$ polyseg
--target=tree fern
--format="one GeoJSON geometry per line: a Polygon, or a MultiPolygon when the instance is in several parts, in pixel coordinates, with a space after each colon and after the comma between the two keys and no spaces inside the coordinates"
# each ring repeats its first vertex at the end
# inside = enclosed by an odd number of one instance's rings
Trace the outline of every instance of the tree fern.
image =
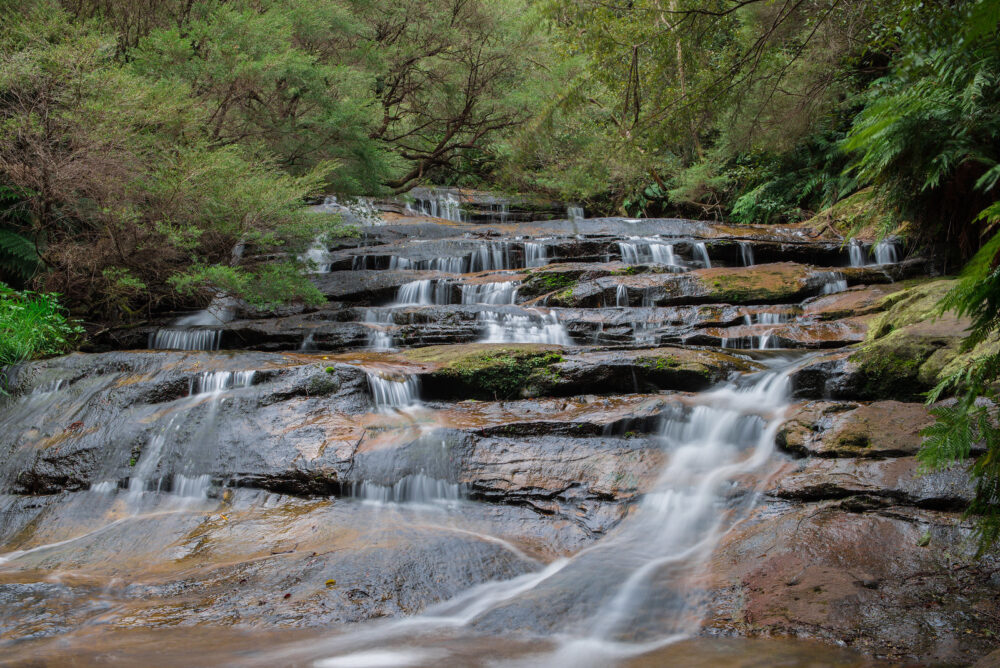
{"type": "Polygon", "coordinates": [[[38,270],[40,263],[34,244],[27,238],[9,229],[0,228],[0,278],[10,283],[23,284],[30,280],[38,270]]]}

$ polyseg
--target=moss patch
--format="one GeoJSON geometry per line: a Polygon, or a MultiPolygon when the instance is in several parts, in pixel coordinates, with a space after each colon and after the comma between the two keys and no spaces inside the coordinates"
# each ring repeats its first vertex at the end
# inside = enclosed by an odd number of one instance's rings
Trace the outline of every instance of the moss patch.
{"type": "Polygon", "coordinates": [[[563,361],[561,350],[550,346],[514,345],[473,345],[469,346],[439,346],[408,351],[406,356],[413,361],[437,363],[439,367],[431,372],[425,385],[439,390],[431,393],[455,396],[462,395],[466,398],[498,399],[539,395],[560,381],[560,377],[553,366],[563,361]]]}

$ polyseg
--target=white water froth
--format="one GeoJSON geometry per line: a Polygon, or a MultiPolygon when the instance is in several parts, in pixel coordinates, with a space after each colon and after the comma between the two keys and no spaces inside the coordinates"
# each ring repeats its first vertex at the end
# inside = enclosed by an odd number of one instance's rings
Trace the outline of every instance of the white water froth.
{"type": "Polygon", "coordinates": [[[379,409],[404,408],[419,405],[418,395],[419,383],[416,377],[410,376],[402,380],[387,378],[377,373],[367,372],[367,378],[375,407],[379,409]]]}
{"type": "Polygon", "coordinates": [[[579,220],[583,220],[585,217],[585,211],[583,207],[574,205],[567,206],[567,215],[568,219],[574,221],[579,220]]]}
{"type": "Polygon", "coordinates": [[[853,267],[859,267],[875,265],[894,264],[899,262],[899,258],[898,247],[895,241],[888,239],[883,239],[872,246],[869,252],[874,262],[866,262],[865,244],[857,240],[852,240],[849,245],[848,252],[849,250],[850,264],[853,267]]]}
{"type": "Polygon", "coordinates": [[[351,496],[368,501],[380,503],[408,503],[423,504],[439,501],[457,501],[467,497],[465,485],[431,477],[423,473],[407,475],[392,485],[385,485],[366,480],[352,483],[351,496]]]}
{"type": "Polygon", "coordinates": [[[253,383],[256,371],[252,370],[246,371],[221,371],[203,372],[190,380],[189,395],[217,394],[232,389],[250,387],[253,383]]]}
{"type": "Polygon", "coordinates": [[[429,279],[408,282],[398,289],[395,305],[400,306],[425,305],[445,305],[451,302],[451,285],[445,281],[429,279]]]}
{"type": "Polygon", "coordinates": [[[697,242],[693,244],[693,249],[705,268],[711,268],[711,263],[707,249],[707,248],[704,242],[697,242]]]}
{"type": "Polygon", "coordinates": [[[476,304],[501,305],[512,305],[516,303],[519,282],[514,281],[496,282],[462,285],[461,290],[461,303],[465,305],[476,304]]]}
{"type": "Polygon", "coordinates": [[[524,250],[525,268],[532,268],[544,266],[548,263],[547,247],[542,244],[525,242],[523,246],[524,250]]]}
{"type": "Polygon", "coordinates": [[[741,261],[743,266],[752,266],[755,264],[753,246],[747,242],[739,242],[739,244],[741,255],[741,261]]]}
{"type": "Polygon", "coordinates": [[[559,345],[572,345],[570,338],[554,312],[546,314],[536,312],[526,315],[507,313],[481,312],[476,319],[485,330],[480,342],[485,343],[541,343],[559,345]]]}
{"type": "Polygon", "coordinates": [[[655,238],[629,237],[627,241],[621,241],[617,242],[623,262],[627,264],[660,264],[675,268],[683,268],[675,257],[673,245],[664,243],[659,239],[655,238]]]}
{"type": "Polygon", "coordinates": [[[394,323],[392,311],[383,309],[366,309],[363,318],[363,323],[368,326],[367,348],[376,351],[385,351],[392,348],[393,343],[391,327],[394,323]]]}
{"type": "Polygon", "coordinates": [[[667,463],[655,483],[614,534],[568,558],[555,561],[538,572],[476,586],[411,618],[331,639],[324,650],[334,655],[316,662],[314,666],[336,666],[376,651],[408,656],[421,648],[409,645],[411,638],[425,638],[435,629],[454,633],[496,610],[516,615],[519,606],[542,607],[552,594],[571,607],[564,618],[545,618],[544,607],[537,610],[556,644],[555,652],[530,656],[526,665],[608,666],[609,660],[643,653],[697,633],[700,617],[699,597],[690,595],[722,535],[751,510],[755,494],[745,494],[740,502],[723,502],[733,483],[762,468],[773,452],[776,433],[784,418],[788,403],[789,371],[760,374],[751,385],[729,384],[696,397],[697,405],[685,416],[665,420],[661,431],[667,463]],[[576,582],[578,600],[564,599],[565,588],[576,582]]]}
{"type": "Polygon", "coordinates": [[[211,351],[220,349],[222,331],[209,329],[160,329],[150,335],[148,347],[155,350],[198,350],[211,351]]]}

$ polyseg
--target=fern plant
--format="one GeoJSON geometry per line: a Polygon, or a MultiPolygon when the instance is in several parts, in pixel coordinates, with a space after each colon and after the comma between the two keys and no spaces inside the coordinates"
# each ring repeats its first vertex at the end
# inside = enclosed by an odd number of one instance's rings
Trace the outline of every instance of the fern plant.
{"type": "Polygon", "coordinates": [[[0,280],[13,285],[26,285],[39,270],[41,263],[35,245],[22,231],[30,227],[30,219],[23,202],[31,194],[0,184],[0,280]]]}

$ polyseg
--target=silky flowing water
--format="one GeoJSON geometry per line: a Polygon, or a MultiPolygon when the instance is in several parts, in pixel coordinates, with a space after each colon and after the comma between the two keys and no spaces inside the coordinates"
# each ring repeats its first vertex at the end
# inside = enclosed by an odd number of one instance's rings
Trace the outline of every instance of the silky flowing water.
{"type": "MultiPolygon", "coordinates": [[[[517,531],[535,521],[529,503],[504,509],[456,469],[454,460],[466,437],[455,425],[479,410],[475,401],[447,404],[427,395],[419,380],[420,366],[378,356],[386,350],[407,348],[398,328],[408,309],[476,307],[472,329],[479,344],[540,344],[560,346],[567,355],[582,343],[560,320],[560,309],[518,306],[523,275],[462,278],[470,273],[542,268],[559,259],[547,241],[487,241],[460,255],[426,259],[358,254],[356,270],[441,271],[448,275],[401,282],[395,294],[357,308],[363,341],[353,356],[329,360],[310,333],[294,340],[304,353],[280,360],[259,353],[252,366],[221,353],[143,362],[147,367],[50,380],[5,407],[2,428],[34,438],[50,423],[66,430],[47,435],[46,445],[90,428],[105,439],[111,455],[88,488],[36,496],[15,493],[17,460],[0,465],[0,598],[0,636],[16,626],[20,641],[1,645],[0,665],[34,659],[54,665],[117,662],[128,665],[423,666],[869,665],[852,654],[801,643],[711,639],[699,636],[708,605],[710,559],[724,536],[745,521],[781,460],[774,439],[791,403],[789,375],[808,353],[753,353],[766,370],[737,376],[699,393],[652,395],[648,402],[677,402],[657,415],[647,462],[637,492],[621,519],[573,543],[549,547],[551,528],[517,531]],[[249,448],[289,428],[272,414],[259,420],[252,412],[289,398],[267,385],[293,372],[281,366],[306,360],[322,374],[336,363],[357,372],[349,418],[324,432],[321,404],[307,404],[325,391],[314,376],[286,391],[306,405],[295,427],[318,425],[297,444],[303,456],[320,460],[324,450],[343,449],[354,458],[319,494],[302,493],[298,480],[280,480],[267,490],[256,487],[276,456],[264,448],[249,448]],[[324,581],[334,592],[352,572],[379,573],[379,548],[412,561],[396,576],[433,588],[430,605],[397,603],[385,619],[319,621],[288,612],[303,578],[324,579],[321,558],[368,553],[370,562],[334,562],[344,574],[324,581]],[[160,383],[155,393],[111,412],[102,424],[76,424],[84,410],[115,401],[122,388],[152,379],[160,383]],[[203,581],[224,578],[228,612],[203,611],[197,595],[203,581]],[[281,572],[283,559],[290,565],[279,589],[253,589],[258,569],[281,572]]],[[[627,263],[652,263],[665,272],[686,272],[713,265],[705,242],[674,243],[657,236],[626,236],[608,245],[627,263]]],[[[608,288],[608,302],[624,312],[634,337],[626,346],[655,347],[667,311],[652,308],[649,291],[631,292],[622,284],[608,288]]],[[[721,348],[771,348],[779,346],[778,329],[796,318],[778,309],[731,316],[753,334],[721,341],[721,348]]],[[[218,348],[223,334],[203,317],[151,333],[150,347],[189,350],[218,348]]],[[[462,210],[447,192],[412,203],[423,214],[461,221],[462,210]]],[[[507,437],[502,423],[489,425],[504,463],[517,463],[517,446],[531,447],[532,434],[507,437]]],[[[847,289],[845,277],[833,271],[818,275],[816,293],[832,294],[847,289]]],[[[753,246],[739,243],[737,263],[754,266],[753,246]]],[[[360,608],[378,604],[367,591],[351,590],[360,608]]],[[[326,250],[317,245],[309,258],[328,270],[326,250]]],[[[894,246],[873,249],[878,260],[894,260],[894,246]]],[[[555,397],[539,419],[572,403],[555,397]]],[[[481,411],[513,411],[503,401],[481,411]]],[[[583,211],[571,206],[571,218],[581,220],[583,211]]],[[[592,397],[577,400],[584,414],[592,397]]]]}

